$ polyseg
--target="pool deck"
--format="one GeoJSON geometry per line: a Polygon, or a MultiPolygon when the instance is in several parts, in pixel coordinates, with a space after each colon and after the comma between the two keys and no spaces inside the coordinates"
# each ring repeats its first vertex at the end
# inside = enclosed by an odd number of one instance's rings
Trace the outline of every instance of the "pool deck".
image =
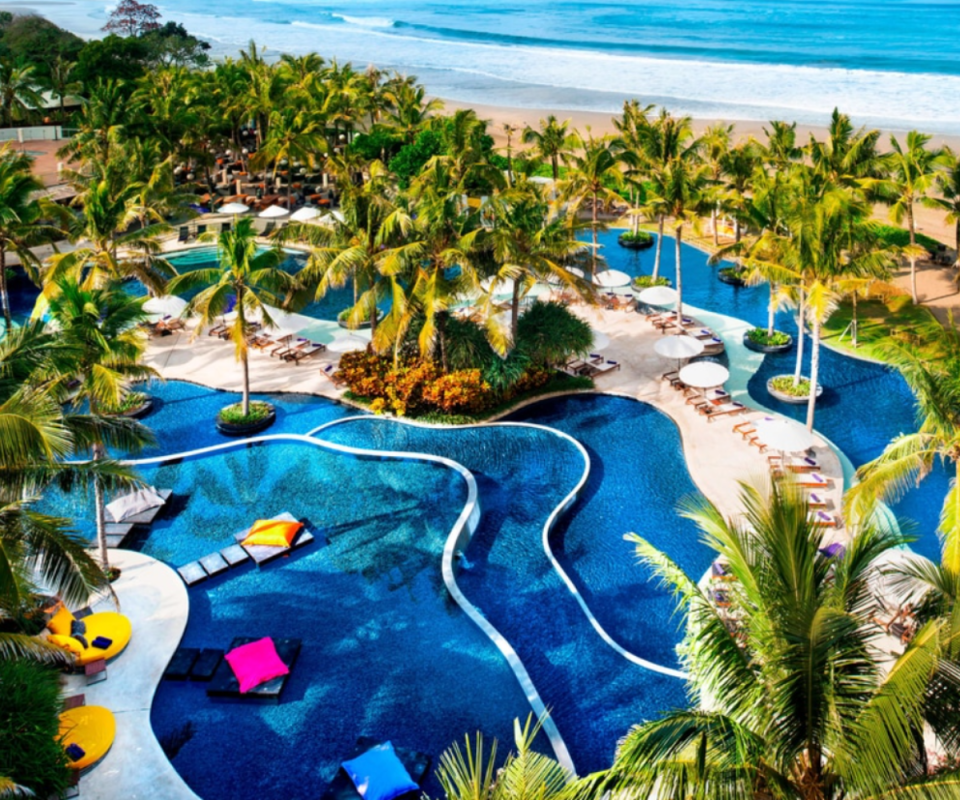
{"type": "MultiPolygon", "coordinates": [[[[83,800],[155,800],[199,800],[170,763],[155,736],[149,719],[154,694],[170,658],[179,645],[187,623],[189,604],[186,587],[172,568],[148,556],[130,550],[110,550],[111,563],[121,568],[122,574],[113,586],[119,601],[119,610],[132,620],[133,635],[127,648],[107,665],[107,680],[88,686],[83,675],[66,676],[64,696],[84,694],[88,705],[100,705],[112,710],[116,719],[116,738],[107,755],[80,779],[80,789],[83,800]]],[[[93,605],[93,611],[115,610],[111,600],[104,599],[93,605]]]]}
{"type": "MultiPolygon", "coordinates": [[[[745,325],[732,318],[687,307],[686,312],[710,326],[724,339],[731,365],[731,378],[726,387],[733,397],[757,410],[709,421],[685,402],[684,396],[659,377],[675,366],[675,361],[658,356],[652,346],[662,334],[639,314],[574,305],[573,309],[595,328],[610,336],[611,344],[602,352],[605,358],[619,361],[622,369],[600,376],[596,382],[598,391],[626,395],[649,403],[670,416],[681,431],[688,468],[699,490],[727,515],[737,514],[739,481],[759,479],[769,473],[767,456],[731,430],[736,423],[770,415],[770,410],[758,408],[747,393],[747,381],[760,365],[763,356],[743,348],[741,338],[745,325]]],[[[147,359],[165,378],[189,381],[224,390],[240,391],[243,377],[230,342],[189,330],[170,336],[151,339],[147,359]]],[[[298,392],[338,399],[344,393],[320,372],[319,366],[336,358],[319,356],[296,365],[284,363],[262,351],[251,351],[249,357],[251,390],[258,392],[298,392]]],[[[824,492],[828,514],[839,514],[845,474],[843,461],[825,439],[819,437],[814,451],[823,475],[830,479],[830,487],[824,492]]],[[[826,542],[845,542],[846,532],[841,528],[827,530],[826,542]]]]}

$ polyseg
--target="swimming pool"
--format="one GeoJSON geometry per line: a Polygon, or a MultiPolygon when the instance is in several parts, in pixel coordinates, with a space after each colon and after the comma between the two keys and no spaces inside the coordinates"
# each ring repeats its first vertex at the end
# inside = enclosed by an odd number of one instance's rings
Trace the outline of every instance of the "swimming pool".
{"type": "Polygon", "coordinates": [[[152,704],[151,721],[174,766],[196,793],[205,798],[316,798],[363,734],[436,755],[465,731],[480,729],[500,737],[509,737],[512,718],[528,714],[527,702],[501,655],[450,599],[439,573],[440,551],[467,498],[464,480],[457,472],[436,464],[384,458],[360,458],[333,452],[317,443],[278,441],[252,447],[240,444],[225,451],[143,471],[158,486],[173,489],[180,503],[176,515],[157,524],[140,549],[175,565],[223,546],[254,519],[286,510],[307,521],[318,541],[260,569],[249,563],[189,589],[190,615],[183,645],[226,648],[235,636],[301,637],[304,646],[279,705],[209,700],[203,683],[162,681],[152,704]]]}

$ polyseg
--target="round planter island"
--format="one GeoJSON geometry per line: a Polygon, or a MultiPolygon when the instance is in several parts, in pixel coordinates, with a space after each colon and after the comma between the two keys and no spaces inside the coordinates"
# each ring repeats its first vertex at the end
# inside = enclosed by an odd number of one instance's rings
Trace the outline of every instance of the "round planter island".
{"type": "Polygon", "coordinates": [[[793,337],[788,334],[788,341],[782,344],[764,344],[756,342],[750,337],[748,331],[743,334],[742,340],[745,347],[750,350],[759,353],[770,354],[786,352],[792,348],[793,344],[793,337]]]}
{"type": "Polygon", "coordinates": [[[136,419],[139,419],[147,415],[153,409],[153,399],[150,395],[145,395],[141,403],[134,407],[122,412],[120,416],[136,419]]]}
{"type": "Polygon", "coordinates": [[[725,267],[717,271],[718,280],[728,285],[736,287],[744,287],[746,284],[741,276],[743,273],[735,268],[731,267],[725,267]]]}
{"type": "Polygon", "coordinates": [[[636,239],[632,238],[632,234],[627,233],[618,235],[618,244],[625,248],[633,250],[643,250],[651,248],[654,244],[654,237],[650,235],[636,239]]]}
{"type": "MultiPolygon", "coordinates": [[[[785,393],[774,388],[773,385],[774,381],[783,378],[788,378],[792,380],[793,375],[777,375],[767,381],[767,390],[773,398],[782,402],[792,404],[803,404],[808,402],[810,394],[799,396],[785,393]]],[[[823,386],[818,384],[816,390],[816,395],[819,399],[823,392],[823,386]]],[[[810,380],[802,376],[801,380],[810,380]]]]}
{"type": "MultiPolygon", "coordinates": [[[[267,408],[267,412],[263,417],[247,422],[229,422],[224,420],[218,415],[214,423],[218,431],[225,436],[238,437],[249,436],[263,431],[273,425],[276,420],[276,409],[271,403],[263,403],[267,408]]],[[[231,404],[228,408],[239,406],[239,404],[231,404]]]]}

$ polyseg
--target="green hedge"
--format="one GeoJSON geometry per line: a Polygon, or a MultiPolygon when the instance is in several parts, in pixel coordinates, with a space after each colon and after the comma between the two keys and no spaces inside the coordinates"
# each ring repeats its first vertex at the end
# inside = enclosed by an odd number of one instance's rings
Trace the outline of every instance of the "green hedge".
{"type": "Polygon", "coordinates": [[[33,791],[37,797],[59,796],[67,787],[68,779],[67,757],[57,738],[59,734],[59,714],[62,708],[59,673],[53,668],[26,660],[0,660],[0,775],[33,791]]]}

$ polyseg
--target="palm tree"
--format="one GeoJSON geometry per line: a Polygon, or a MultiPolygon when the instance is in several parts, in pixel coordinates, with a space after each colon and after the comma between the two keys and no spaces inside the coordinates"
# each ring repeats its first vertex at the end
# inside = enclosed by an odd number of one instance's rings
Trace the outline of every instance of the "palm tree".
{"type": "Polygon", "coordinates": [[[385,123],[388,128],[397,132],[406,143],[411,143],[419,131],[423,129],[431,115],[443,109],[443,102],[436,98],[427,100],[425,87],[416,85],[406,80],[393,80],[384,93],[385,98],[393,107],[385,123]]]}
{"type": "Polygon", "coordinates": [[[43,102],[40,92],[34,87],[37,81],[33,66],[22,66],[4,58],[0,58],[0,127],[11,127],[15,121],[21,121],[42,107],[43,102]]]}
{"type": "Polygon", "coordinates": [[[44,218],[52,217],[59,213],[48,201],[36,198],[36,194],[43,189],[43,182],[32,174],[30,158],[4,146],[0,150],[0,297],[5,325],[8,331],[12,323],[9,294],[7,284],[7,254],[12,253],[34,281],[38,281],[40,260],[32,250],[36,246],[53,241],[63,232],[43,222],[44,218]]]}
{"type": "Polygon", "coordinates": [[[527,125],[522,134],[522,143],[532,145],[534,152],[545,162],[549,162],[551,166],[553,179],[555,183],[559,180],[559,165],[575,144],[569,131],[569,119],[560,123],[554,115],[550,115],[545,119],[541,119],[538,131],[527,125]]]}
{"type": "MultiPolygon", "coordinates": [[[[167,286],[167,293],[175,295],[200,290],[187,304],[184,314],[195,314],[199,318],[194,335],[234,308],[235,315],[230,327],[230,339],[234,343],[237,360],[241,362],[243,375],[242,412],[245,417],[249,414],[250,393],[247,337],[251,331],[251,323],[257,315],[265,328],[273,327],[269,306],[284,306],[288,294],[297,288],[297,280],[278,266],[283,261],[283,251],[276,248],[259,250],[256,241],[257,233],[250,218],[241,218],[232,230],[220,233],[217,242],[217,266],[190,271],[173,278],[167,286]]],[[[214,241],[214,236],[205,234],[205,241],[214,241]]]]}
{"type": "Polygon", "coordinates": [[[65,59],[62,54],[58,54],[49,66],[49,74],[44,84],[54,98],[59,100],[59,119],[61,123],[66,119],[65,106],[66,97],[79,94],[82,88],[80,82],[73,79],[72,75],[76,64],[65,59]]]}
{"type": "Polygon", "coordinates": [[[947,146],[943,148],[943,170],[938,173],[936,183],[941,196],[928,198],[932,206],[946,212],[945,222],[955,224],[955,237],[954,246],[957,253],[957,260],[960,264],[960,156],[947,146]]]}
{"type": "Polygon", "coordinates": [[[594,137],[588,130],[588,138],[584,141],[575,133],[579,152],[570,153],[566,159],[568,170],[565,179],[558,186],[558,197],[569,203],[569,212],[575,216],[586,202],[590,203],[592,246],[590,279],[596,274],[599,254],[598,233],[603,226],[598,219],[599,206],[621,201],[620,195],[614,190],[624,185],[624,176],[614,143],[609,137],[594,137]]]}
{"type": "MultiPolygon", "coordinates": [[[[75,409],[86,406],[89,417],[94,421],[115,415],[133,384],[157,376],[156,370],[142,363],[147,337],[139,325],[146,319],[142,298],[133,298],[121,289],[111,286],[85,290],[76,281],[62,280],[49,306],[50,319],[65,343],[72,351],[70,375],[77,384],[73,390],[72,404],[75,409]]],[[[104,485],[99,481],[94,481],[95,510],[100,561],[105,571],[109,568],[104,510],[104,485]]],[[[134,452],[154,441],[148,429],[137,423],[131,426],[123,449],[134,452]]],[[[104,438],[94,435],[91,445],[93,462],[109,459],[108,443],[104,438]]]]}
{"type": "Polygon", "coordinates": [[[890,178],[879,183],[878,188],[890,204],[890,218],[899,225],[906,219],[911,243],[906,251],[910,266],[912,299],[914,304],[919,303],[916,279],[916,263],[918,256],[925,251],[916,244],[915,204],[932,205],[928,195],[934,184],[940,169],[948,165],[949,160],[940,149],[933,150],[926,148],[932,136],[911,130],[906,137],[905,148],[894,135],[890,137],[892,151],[889,155],[890,178]]]}
{"type": "Polygon", "coordinates": [[[584,245],[570,233],[570,228],[560,216],[549,216],[549,206],[536,184],[520,184],[514,190],[501,194],[492,201],[490,211],[491,227],[486,237],[497,269],[493,277],[489,298],[494,298],[496,283],[512,280],[513,286],[510,308],[510,342],[516,342],[521,297],[538,281],[553,278],[577,291],[583,291],[581,283],[562,265],[571,257],[584,250],[584,245]]]}
{"type": "MultiPolygon", "coordinates": [[[[125,472],[112,465],[71,464],[68,460],[84,447],[95,427],[87,417],[65,418],[61,409],[60,382],[69,374],[75,353],[62,336],[44,331],[42,322],[29,322],[21,328],[9,331],[0,341],[0,618],[5,632],[0,634],[0,658],[31,657],[43,660],[61,660],[63,653],[19,632],[24,613],[32,610],[36,581],[71,604],[85,602],[91,594],[108,586],[106,575],[88,551],[89,542],[67,528],[67,522],[38,513],[30,506],[53,481],[63,482],[66,489],[79,480],[101,477],[104,481],[122,479],[125,472]]],[[[116,426],[106,425],[108,435],[116,426]]]]}
{"type": "Polygon", "coordinates": [[[658,167],[653,177],[654,193],[651,203],[660,208],[665,215],[673,218],[675,242],[677,305],[677,316],[678,322],[682,317],[682,235],[684,226],[697,218],[703,208],[707,178],[707,167],[700,162],[698,152],[699,140],[693,140],[687,143],[662,165],[658,167]]]}
{"type": "Polygon", "coordinates": [[[943,543],[943,566],[960,575],[960,336],[951,318],[947,327],[933,322],[922,332],[923,340],[930,343],[930,349],[921,353],[908,343],[894,345],[889,355],[914,393],[919,425],[915,433],[901,434],[890,443],[879,457],[859,468],[857,472],[858,481],[849,491],[845,501],[849,510],[859,513],[860,508],[876,500],[895,500],[928,475],[937,461],[950,466],[956,472],[941,512],[939,530],[943,543]]]}
{"type": "Polygon", "coordinates": [[[720,202],[734,217],[735,242],[740,242],[743,222],[748,219],[749,194],[752,188],[755,171],[760,163],[760,152],[755,142],[749,140],[728,149],[720,158],[721,173],[723,184],[720,202]]]}
{"type": "Polygon", "coordinates": [[[709,170],[710,183],[717,195],[716,200],[711,205],[710,211],[711,217],[711,226],[714,246],[719,248],[718,211],[720,204],[720,196],[721,178],[723,170],[722,161],[730,147],[731,138],[735,126],[724,123],[718,123],[707,128],[702,137],[702,157],[709,170]]]}
{"type": "Polygon", "coordinates": [[[436,775],[447,800],[558,800],[569,795],[573,776],[556,761],[533,750],[533,744],[542,724],[533,724],[532,716],[521,726],[519,719],[514,721],[514,750],[508,754],[501,764],[497,756],[498,744],[495,739],[487,753],[482,733],[477,732],[473,742],[466,735],[463,749],[456,743],[442,753],[436,775]]]}
{"type": "MultiPolygon", "coordinates": [[[[800,488],[787,481],[764,486],[742,485],[741,514],[729,520],[705,500],[688,504],[682,512],[699,526],[704,543],[724,561],[733,580],[723,582],[727,613],[714,605],[715,587],[707,591],[647,541],[631,533],[639,559],[674,593],[687,617],[688,633],[682,653],[694,706],[633,727],[620,744],[612,769],[587,784],[599,791],[630,798],[795,798],[799,800],[831,800],[910,796],[942,800],[957,794],[960,778],[956,771],[928,778],[922,733],[927,709],[925,690],[934,676],[946,672],[958,684],[939,623],[926,624],[889,668],[882,662],[878,646],[882,630],[873,618],[877,608],[870,589],[874,561],[904,540],[867,516],[840,558],[821,554],[824,537],[800,488]]],[[[956,755],[956,740],[943,740],[950,755],[956,755]]]]}
{"type": "Polygon", "coordinates": [[[628,167],[626,179],[630,186],[632,213],[632,230],[635,235],[639,231],[640,217],[644,210],[647,192],[645,184],[646,170],[643,155],[642,131],[650,125],[649,114],[653,109],[654,105],[640,106],[638,99],[623,102],[622,117],[612,119],[618,134],[615,144],[621,152],[621,156],[628,167]]]}

